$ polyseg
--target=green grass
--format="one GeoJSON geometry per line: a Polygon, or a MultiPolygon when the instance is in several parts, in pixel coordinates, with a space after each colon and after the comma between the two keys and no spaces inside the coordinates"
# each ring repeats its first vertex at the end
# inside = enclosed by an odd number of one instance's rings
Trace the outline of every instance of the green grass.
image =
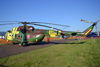
{"type": "Polygon", "coordinates": [[[0,45],[4,45],[6,44],[0,43],[0,45]]]}
{"type": "MultiPolygon", "coordinates": [[[[8,44],[0,43],[0,45],[6,45],[8,44]]],[[[11,44],[10,42],[9,46],[11,44]]]]}
{"type": "Polygon", "coordinates": [[[33,51],[27,52],[12,56],[8,57],[7,57],[0,59],[0,63],[1,67],[5,66],[6,67],[10,67],[8,66],[15,67],[100,67],[100,45],[99,41],[100,41],[98,38],[94,44],[92,41],[93,40],[85,40],[80,42],[76,41],[64,44],[61,44],[48,47],[40,49],[35,50],[33,51]]]}

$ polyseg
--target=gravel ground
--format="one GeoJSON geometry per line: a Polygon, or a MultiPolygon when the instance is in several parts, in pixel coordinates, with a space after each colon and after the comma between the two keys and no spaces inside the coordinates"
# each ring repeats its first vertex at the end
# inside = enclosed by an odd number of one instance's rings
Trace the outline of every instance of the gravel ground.
{"type": "Polygon", "coordinates": [[[74,39],[72,40],[67,40],[63,39],[61,40],[53,40],[48,43],[45,41],[39,42],[41,43],[36,44],[32,45],[34,44],[30,44],[29,46],[20,47],[16,46],[19,44],[12,45],[14,44],[10,45],[0,45],[0,59],[8,56],[19,54],[25,52],[32,51],[33,50],[42,48],[51,46],[63,43],[71,42],[72,41],[76,41],[74,39]]]}

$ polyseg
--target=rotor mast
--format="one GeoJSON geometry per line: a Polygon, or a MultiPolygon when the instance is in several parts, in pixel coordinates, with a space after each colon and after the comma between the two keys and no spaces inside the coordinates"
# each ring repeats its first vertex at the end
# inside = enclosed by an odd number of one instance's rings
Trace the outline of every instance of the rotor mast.
{"type": "Polygon", "coordinates": [[[29,22],[21,22],[24,26],[24,34],[23,32],[24,36],[23,43],[28,43],[27,38],[26,31],[26,27],[28,23],[29,25],[29,22]]]}

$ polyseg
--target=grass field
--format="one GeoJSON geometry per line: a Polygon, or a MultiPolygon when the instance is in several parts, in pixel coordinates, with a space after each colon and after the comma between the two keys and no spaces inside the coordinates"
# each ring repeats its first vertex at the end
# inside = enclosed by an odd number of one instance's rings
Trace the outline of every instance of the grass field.
{"type": "Polygon", "coordinates": [[[0,45],[5,45],[1,43],[0,43],[0,45]]]}
{"type": "Polygon", "coordinates": [[[12,56],[8,57],[7,57],[0,59],[0,66],[3,67],[3,66],[8,67],[100,67],[100,42],[99,44],[100,39],[97,39],[95,43],[92,42],[92,40],[85,40],[80,42],[76,41],[68,43],[56,45],[40,49],[35,50],[33,51],[27,52],[12,56]]]}

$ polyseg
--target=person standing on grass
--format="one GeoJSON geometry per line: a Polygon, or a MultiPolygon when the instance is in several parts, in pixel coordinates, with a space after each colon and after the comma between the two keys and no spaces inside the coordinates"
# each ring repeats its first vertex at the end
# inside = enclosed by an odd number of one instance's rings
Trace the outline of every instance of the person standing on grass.
{"type": "Polygon", "coordinates": [[[51,42],[49,41],[50,39],[50,37],[47,37],[47,42],[51,42]]]}

